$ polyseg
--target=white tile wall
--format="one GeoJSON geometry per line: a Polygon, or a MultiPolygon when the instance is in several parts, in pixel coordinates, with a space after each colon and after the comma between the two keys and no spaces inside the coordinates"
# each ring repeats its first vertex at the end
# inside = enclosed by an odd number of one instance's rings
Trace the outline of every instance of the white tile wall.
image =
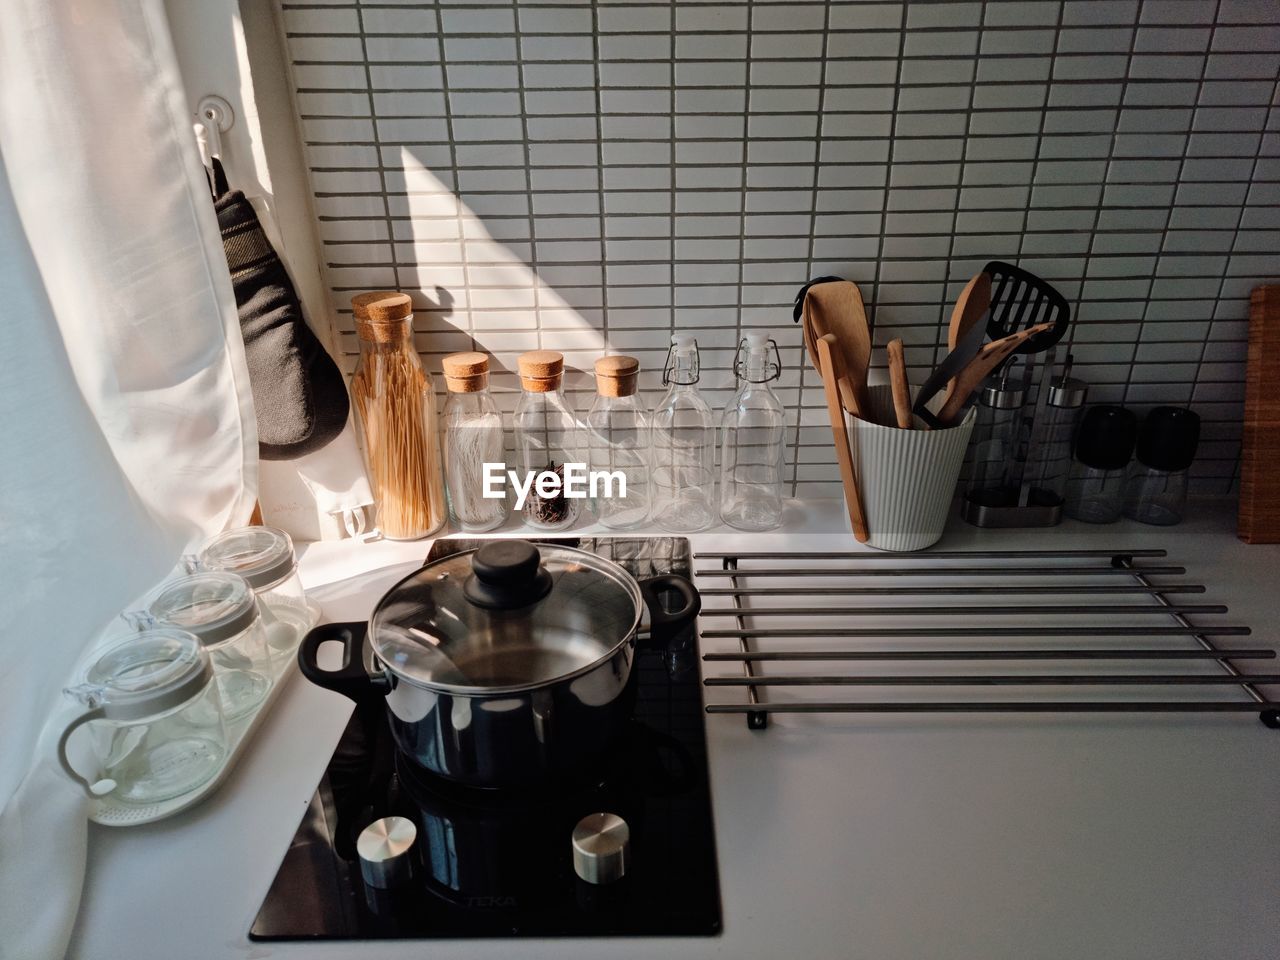
{"type": "MultiPolygon", "coordinates": [[[[1248,292],[1280,274],[1280,4],[1272,0],[992,0],[984,2],[609,2],[283,2],[281,6],[330,284],[348,369],[356,349],[348,301],[354,292],[387,286],[412,291],[419,305],[418,346],[434,369],[444,353],[477,347],[509,369],[526,348],[558,348],[581,371],[606,347],[640,356],[646,389],[655,393],[667,337],[675,329],[697,332],[714,403],[731,393],[730,357],[742,330],[766,330],[778,339],[786,369],[778,390],[794,417],[792,465],[796,493],[833,496],[838,488],[819,383],[805,367],[789,304],[797,287],[812,275],[835,273],[858,281],[872,311],[877,345],[901,335],[917,381],[940,359],[950,304],[967,278],[990,259],[1014,260],[1054,282],[1074,304],[1071,348],[1096,400],[1133,404],[1190,403],[1205,419],[1197,487],[1206,493],[1231,490],[1237,466],[1248,292]]],[[[591,378],[576,373],[569,386],[580,408],[590,403],[591,378]]],[[[495,378],[500,400],[510,409],[516,388],[510,374],[495,378]]]]}

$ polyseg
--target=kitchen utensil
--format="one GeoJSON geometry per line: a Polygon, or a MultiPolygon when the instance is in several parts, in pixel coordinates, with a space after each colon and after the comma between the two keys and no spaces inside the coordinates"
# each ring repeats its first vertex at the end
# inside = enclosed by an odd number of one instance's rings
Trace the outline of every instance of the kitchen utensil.
{"type": "Polygon", "coordinates": [[[1139,430],[1135,447],[1136,460],[1130,465],[1125,485],[1122,513],[1129,518],[1153,525],[1174,525],[1181,521],[1186,503],[1187,487],[1187,471],[1194,459],[1200,434],[1200,417],[1189,409],[1162,405],[1148,412],[1139,430]]]}
{"type": "Polygon", "coordinates": [[[973,399],[975,392],[988,375],[1016,351],[1019,346],[1031,338],[1048,330],[1048,325],[1037,325],[983,346],[975,357],[957,374],[948,390],[948,395],[936,417],[937,422],[942,426],[954,425],[973,399]]]}
{"type": "Polygon", "coordinates": [[[408,294],[391,291],[364,293],[351,299],[360,354],[349,388],[362,434],[369,479],[376,503],[379,530],[386,539],[415,540],[434,534],[448,518],[439,445],[436,401],[432,381],[422,364],[413,341],[413,304],[408,294]]]}
{"type": "Polygon", "coordinates": [[[986,326],[986,316],[991,304],[991,275],[984,271],[973,277],[962,291],[953,309],[948,330],[948,350],[953,352],[965,337],[966,333],[976,325],[986,326]]]}
{"type": "Polygon", "coordinates": [[[673,335],[664,367],[663,382],[668,390],[655,409],[651,423],[654,494],[653,518],[656,525],[672,532],[696,532],[714,525],[718,517],[715,494],[715,419],[710,407],[698,389],[700,378],[700,358],[697,340],[689,335],[673,335]]]}
{"type": "Polygon", "coordinates": [[[815,281],[805,288],[802,311],[805,322],[805,341],[812,361],[817,367],[816,340],[829,333],[834,335],[843,373],[837,383],[842,404],[845,410],[856,415],[861,405],[866,403],[866,375],[871,355],[871,338],[863,301],[857,285],[850,281],[836,278],[823,281],[815,281]]]}
{"type": "Polygon", "coordinates": [[[308,633],[299,651],[299,666],[310,681],[361,702],[384,700],[395,739],[403,753],[428,772],[471,786],[521,786],[568,774],[601,755],[631,714],[627,692],[642,611],[647,605],[651,626],[650,643],[664,645],[696,617],[701,604],[696,589],[685,578],[667,575],[636,582],[622,567],[593,553],[557,544],[501,540],[430,563],[398,583],[379,601],[369,622],[327,624],[308,633]],[[324,671],[315,659],[320,645],[334,639],[345,649],[342,668],[324,671]],[[660,597],[665,590],[680,595],[680,608],[667,612],[660,597]],[[374,673],[366,671],[361,650],[366,634],[373,654],[374,673]]]}
{"type": "Polygon", "coordinates": [[[1065,298],[1047,282],[1026,270],[1002,261],[992,261],[985,266],[983,272],[991,278],[990,310],[986,323],[987,334],[993,342],[1033,327],[1041,328],[1034,337],[1019,342],[1014,351],[1019,354],[1040,353],[1055,345],[1066,331],[1070,317],[1070,308],[1065,298]]]}
{"type": "Polygon", "coordinates": [[[840,404],[837,387],[840,375],[838,354],[833,335],[827,334],[817,340],[817,351],[820,371],[823,378],[824,391],[842,483],[847,508],[855,538],[860,543],[868,542],[869,535],[853,465],[851,449],[845,419],[845,412],[840,404]]]}
{"type": "Polygon", "coordinates": [[[259,706],[270,688],[276,661],[284,661],[286,651],[269,646],[254,593],[246,581],[236,574],[218,571],[199,573],[176,579],[165,585],[148,605],[147,613],[155,622],[189,632],[201,641],[212,663],[225,715],[230,720],[238,719],[259,706]]]}
{"type": "Polygon", "coordinates": [[[900,429],[911,429],[912,423],[911,400],[905,365],[902,340],[896,338],[889,341],[886,348],[890,375],[896,424],[900,429]]]}
{"type": "Polygon", "coordinates": [[[63,692],[88,708],[65,727],[58,742],[58,758],[65,773],[93,799],[108,796],[130,803],[145,804],[167,800],[195,790],[215,775],[227,754],[227,737],[218,689],[209,656],[195,635],[163,626],[137,634],[99,654],[87,670],[82,683],[63,692]],[[73,768],[67,747],[75,730],[88,723],[95,728],[94,747],[99,770],[90,780],[73,768]]]}
{"type": "Polygon", "coordinates": [[[1255,287],[1251,295],[1240,477],[1240,497],[1238,519],[1238,536],[1246,543],[1280,543],[1280,285],[1255,287]]]}
{"type": "Polygon", "coordinates": [[[505,474],[505,438],[502,415],[489,390],[489,356],[478,352],[466,352],[446,356],[442,363],[448,393],[442,415],[443,455],[450,514],[454,523],[464,531],[483,532],[499,527],[507,519],[508,505],[505,497],[485,497],[484,464],[498,464],[505,474]]]}
{"type": "Polygon", "coordinates": [[[943,535],[975,419],[972,414],[961,417],[959,424],[949,428],[903,430],[890,425],[893,421],[893,401],[891,385],[879,385],[869,388],[869,416],[851,418],[851,443],[852,457],[869,532],[868,545],[882,550],[911,551],[927,548],[943,535]]]}
{"type": "Polygon", "coordinates": [[[1137,419],[1132,411],[1116,405],[1097,405],[1087,410],[1080,425],[1075,444],[1074,462],[1068,481],[1064,513],[1073,518],[1094,523],[1111,523],[1121,517],[1124,476],[1124,470],[1132,455],[1137,432],[1137,419]]]}
{"type": "Polygon", "coordinates": [[[720,421],[722,442],[721,454],[720,516],[725,523],[737,529],[756,532],[774,529],[782,524],[783,512],[783,483],[786,418],[783,406],[769,384],[781,374],[781,362],[776,343],[763,334],[748,334],[740,343],[733,363],[738,389],[725,408],[720,421]]]}
{"type": "Polygon", "coordinates": [[[651,503],[649,418],[637,391],[640,364],[637,358],[615,355],[599,358],[594,365],[597,389],[595,398],[585,420],[589,464],[592,469],[619,475],[625,480],[625,496],[617,485],[591,503],[593,510],[601,525],[613,529],[632,529],[648,521],[651,503]]]}
{"type": "Polygon", "coordinates": [[[927,426],[933,426],[937,421],[930,407],[931,401],[945,389],[949,395],[954,379],[977,354],[986,336],[984,324],[978,323],[966,330],[958,344],[930,375],[918,391],[912,409],[913,413],[925,420],[927,426]]]}

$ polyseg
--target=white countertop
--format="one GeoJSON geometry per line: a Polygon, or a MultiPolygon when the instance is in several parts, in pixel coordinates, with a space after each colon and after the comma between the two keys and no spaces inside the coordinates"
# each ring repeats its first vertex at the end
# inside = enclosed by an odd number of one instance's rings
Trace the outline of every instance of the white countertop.
{"type": "MultiPolygon", "coordinates": [[[[245,936],[350,713],[350,702],[294,677],[260,731],[255,745],[217,794],[190,812],[140,829],[91,828],[84,900],[69,956],[169,960],[224,957],[463,958],[697,958],[1018,958],[1268,958],[1280,957],[1280,928],[1275,865],[1280,859],[1280,731],[1266,730],[1253,715],[1114,716],[776,717],[768,731],[748,732],[741,717],[709,716],[707,725],[725,931],[718,938],[600,940],[252,943],[245,936]]],[[[1255,628],[1250,645],[1278,646],[1280,547],[1244,546],[1234,537],[1234,517],[1226,508],[1197,506],[1196,520],[1163,530],[1126,522],[1102,528],[1069,522],[1051,531],[979,531],[955,521],[939,547],[1162,547],[1209,591],[1203,600],[1229,603],[1233,620],[1255,628]]],[[[428,543],[316,543],[304,549],[303,577],[330,620],[364,619],[385,587],[422,561],[428,543]]],[[[792,506],[786,533],[745,535],[719,530],[694,537],[695,549],[842,551],[855,548],[840,503],[792,506]]]]}

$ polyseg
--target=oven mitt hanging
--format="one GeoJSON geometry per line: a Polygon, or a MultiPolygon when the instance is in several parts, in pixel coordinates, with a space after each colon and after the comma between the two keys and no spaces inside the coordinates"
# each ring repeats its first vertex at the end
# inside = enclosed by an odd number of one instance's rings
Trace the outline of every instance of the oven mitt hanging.
{"type": "Polygon", "coordinates": [[[349,399],[341,371],[305,322],[296,291],[282,263],[267,238],[253,208],[242,192],[228,189],[220,164],[215,161],[213,181],[217,216],[234,290],[256,415],[260,457],[269,460],[292,460],[322,448],[341,432],[348,417],[349,399]]]}

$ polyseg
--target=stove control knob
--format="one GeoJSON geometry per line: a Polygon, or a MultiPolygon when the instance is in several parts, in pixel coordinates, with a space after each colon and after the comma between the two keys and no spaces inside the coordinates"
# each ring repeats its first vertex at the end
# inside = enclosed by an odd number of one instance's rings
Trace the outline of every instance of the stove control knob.
{"type": "Polygon", "coordinates": [[[583,880],[592,884],[610,884],[622,878],[630,864],[629,827],[621,817],[610,813],[595,813],[582,818],[574,828],[572,836],[573,862],[575,873],[583,880]]]}
{"type": "Polygon", "coordinates": [[[374,821],[361,832],[357,840],[357,849],[362,877],[367,885],[382,889],[397,887],[411,880],[415,874],[414,863],[417,830],[413,822],[403,817],[391,816],[374,821]]]}

